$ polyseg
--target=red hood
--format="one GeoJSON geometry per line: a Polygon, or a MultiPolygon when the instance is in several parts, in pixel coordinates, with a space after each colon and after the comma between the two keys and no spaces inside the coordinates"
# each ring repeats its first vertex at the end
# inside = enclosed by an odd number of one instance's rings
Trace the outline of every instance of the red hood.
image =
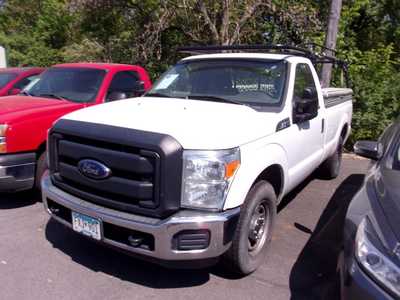
{"type": "Polygon", "coordinates": [[[69,108],[72,110],[75,108],[83,107],[84,105],[79,103],[75,103],[62,100],[46,98],[23,96],[9,96],[0,98],[0,123],[7,123],[16,119],[24,118],[33,114],[42,114],[57,110],[64,110],[69,108]]]}

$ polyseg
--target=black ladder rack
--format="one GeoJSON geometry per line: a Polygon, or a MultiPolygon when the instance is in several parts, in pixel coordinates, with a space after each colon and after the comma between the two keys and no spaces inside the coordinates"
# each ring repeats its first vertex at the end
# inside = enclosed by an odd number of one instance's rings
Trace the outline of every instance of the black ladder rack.
{"type": "Polygon", "coordinates": [[[335,50],[313,43],[309,43],[304,46],[312,49],[303,48],[296,46],[276,44],[276,45],[261,44],[249,45],[219,45],[197,46],[180,47],[176,51],[183,53],[192,55],[222,53],[238,53],[242,52],[255,53],[271,53],[305,57],[311,60],[313,64],[324,64],[329,63],[342,69],[346,79],[347,86],[350,86],[350,81],[348,73],[348,63],[331,55],[327,55],[324,53],[328,51],[335,54],[337,54],[335,50]],[[315,52],[314,48],[320,48],[322,52],[315,52]]]}

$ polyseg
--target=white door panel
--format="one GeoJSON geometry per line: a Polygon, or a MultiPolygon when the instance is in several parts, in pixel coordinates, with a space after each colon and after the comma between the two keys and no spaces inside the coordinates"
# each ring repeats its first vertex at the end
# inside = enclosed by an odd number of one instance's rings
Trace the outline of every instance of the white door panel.
{"type": "Polygon", "coordinates": [[[308,65],[303,63],[296,64],[295,81],[293,89],[293,98],[292,102],[294,107],[294,103],[303,99],[305,96],[304,89],[311,89],[315,90],[315,105],[318,105],[318,115],[312,119],[304,122],[292,125],[289,130],[291,137],[288,153],[290,187],[294,187],[299,183],[314,170],[318,167],[322,160],[324,148],[324,134],[325,126],[323,118],[324,114],[322,101],[322,97],[315,83],[315,76],[308,65]]]}

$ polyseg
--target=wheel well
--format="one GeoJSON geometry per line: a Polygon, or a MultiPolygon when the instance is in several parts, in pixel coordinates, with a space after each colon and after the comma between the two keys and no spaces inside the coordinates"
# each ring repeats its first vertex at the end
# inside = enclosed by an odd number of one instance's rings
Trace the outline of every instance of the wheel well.
{"type": "Polygon", "coordinates": [[[257,178],[254,183],[258,182],[260,180],[264,180],[270,183],[273,187],[278,199],[279,199],[279,196],[283,193],[284,175],[283,170],[281,166],[277,164],[270,166],[263,171],[257,178]]]}
{"type": "Polygon", "coordinates": [[[39,159],[40,155],[46,151],[46,142],[44,142],[37,148],[36,153],[37,159],[39,159]]]}
{"type": "Polygon", "coordinates": [[[344,139],[346,136],[348,132],[348,125],[347,123],[345,124],[344,125],[341,132],[341,137],[344,139]]]}

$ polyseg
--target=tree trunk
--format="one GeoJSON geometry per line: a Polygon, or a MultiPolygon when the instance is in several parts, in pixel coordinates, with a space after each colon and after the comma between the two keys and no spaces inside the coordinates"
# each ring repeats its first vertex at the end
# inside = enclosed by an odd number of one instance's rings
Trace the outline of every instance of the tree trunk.
{"type": "MultiPolygon", "coordinates": [[[[342,0],[331,0],[331,4],[330,9],[328,25],[326,35],[325,43],[325,47],[332,49],[336,49],[336,45],[339,23],[340,16],[342,5],[342,0]]],[[[322,68],[321,79],[321,83],[322,87],[327,87],[330,85],[332,69],[332,64],[323,64],[322,68]]],[[[333,56],[335,54],[327,50],[327,54],[333,56]]]]}

